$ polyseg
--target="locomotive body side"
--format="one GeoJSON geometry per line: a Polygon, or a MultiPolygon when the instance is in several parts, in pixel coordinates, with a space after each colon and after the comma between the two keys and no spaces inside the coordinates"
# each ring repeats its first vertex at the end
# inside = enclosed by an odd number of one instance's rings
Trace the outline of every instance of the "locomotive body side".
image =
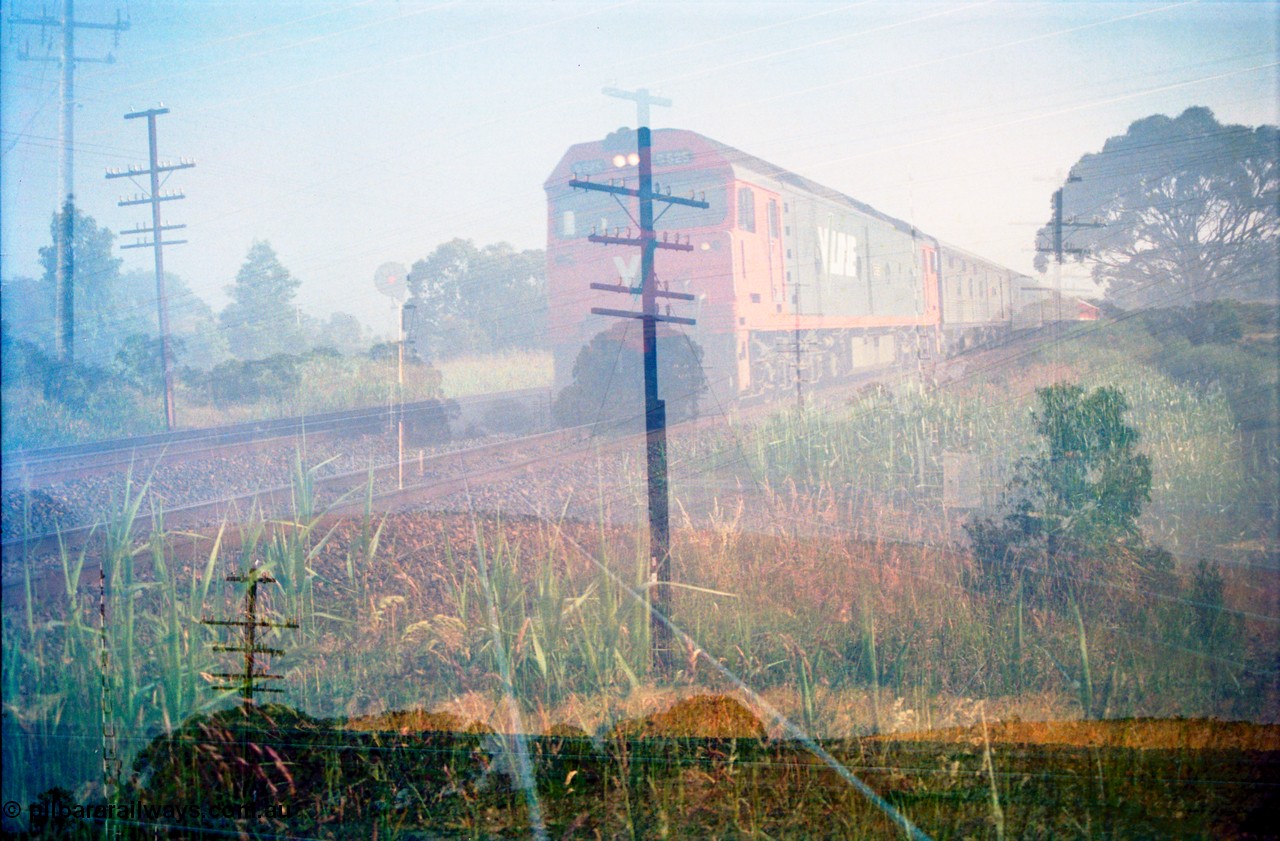
{"type": "MultiPolygon", "coordinates": [[[[784,189],[789,281],[793,283],[791,323],[768,326],[792,330],[791,351],[799,339],[811,353],[800,375],[809,384],[851,375],[871,368],[892,365],[928,347],[939,317],[935,264],[932,245],[908,224],[884,215],[839,194],[792,176],[784,189]]],[[[794,362],[777,379],[793,380],[796,375],[794,362]]],[[[779,380],[774,388],[788,384],[779,380]]]]}
{"type": "Polygon", "coordinates": [[[942,292],[941,327],[947,351],[954,352],[1003,337],[1011,327],[1018,294],[1025,278],[1009,269],[952,245],[940,244],[939,253],[942,292]]]}
{"type": "Polygon", "coordinates": [[[735,223],[731,234],[737,307],[738,395],[758,395],[792,389],[798,376],[808,383],[847,376],[869,368],[894,364],[912,353],[936,353],[939,303],[935,244],[908,225],[843,195],[727,146],[723,152],[734,168],[735,223]]]}
{"type": "MultiPolygon", "coordinates": [[[[708,210],[655,202],[655,232],[692,245],[692,251],[659,250],[654,266],[659,288],[696,295],[696,301],[673,303],[670,313],[697,319],[685,333],[702,347],[704,370],[715,399],[724,405],[743,397],[782,393],[794,387],[798,375],[807,385],[919,359],[932,359],[1006,335],[1015,325],[1026,277],[941,241],[850,197],[692,131],[663,129],[651,133],[655,192],[707,200],[708,210]]],[[[591,314],[591,307],[628,309],[622,295],[589,288],[593,281],[640,289],[640,249],[590,243],[590,233],[638,237],[637,201],[569,187],[572,178],[638,187],[634,133],[624,128],[602,141],[572,146],[547,180],[549,329],[555,357],[555,388],[568,386],[579,351],[618,320],[591,314]]],[[[1068,318],[1088,319],[1090,305],[1071,305],[1068,318]]]]}
{"type": "MultiPolygon", "coordinates": [[[[938,353],[941,306],[938,277],[938,244],[906,223],[781,168],[693,132],[665,129],[652,132],[655,191],[705,198],[712,208],[698,211],[676,206],[658,214],[657,230],[692,244],[693,252],[660,251],[654,272],[661,287],[698,296],[695,302],[673,306],[673,313],[697,319],[688,335],[702,346],[708,383],[720,402],[791,389],[796,379],[796,342],[801,343],[802,377],[807,384],[894,364],[912,353],[938,353]]],[[[549,325],[555,357],[555,388],[568,386],[579,350],[611,325],[609,319],[590,314],[591,307],[620,308],[620,296],[590,289],[592,281],[639,287],[639,250],[590,244],[589,233],[635,233],[636,204],[567,186],[572,177],[635,185],[635,168],[614,166],[613,158],[634,148],[634,133],[622,130],[603,141],[572,146],[545,184],[549,203],[548,246],[549,325]]]]}

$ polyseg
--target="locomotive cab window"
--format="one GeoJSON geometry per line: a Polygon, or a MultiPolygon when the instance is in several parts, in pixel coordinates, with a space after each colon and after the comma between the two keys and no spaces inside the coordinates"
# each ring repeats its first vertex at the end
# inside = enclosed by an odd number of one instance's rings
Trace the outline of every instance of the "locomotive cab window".
{"type": "Polygon", "coordinates": [[[745,231],[754,233],[756,229],[755,216],[754,193],[752,189],[745,187],[740,187],[738,193],[738,228],[745,231]]]}

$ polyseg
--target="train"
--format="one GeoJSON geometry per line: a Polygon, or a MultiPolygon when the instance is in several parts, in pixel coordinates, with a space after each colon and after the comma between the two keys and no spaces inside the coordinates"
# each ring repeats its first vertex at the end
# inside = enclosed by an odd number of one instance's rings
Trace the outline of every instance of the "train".
{"type": "MultiPolygon", "coordinates": [[[[694,197],[707,207],[673,204],[655,208],[656,235],[693,246],[690,251],[660,250],[655,259],[655,278],[661,289],[694,296],[670,303],[672,314],[695,320],[688,335],[702,347],[706,379],[721,401],[760,397],[792,388],[798,369],[807,384],[845,378],[876,368],[929,362],[1051,320],[1094,320],[1099,310],[1090,303],[1047,290],[1028,277],[941,240],[849,196],[728,145],[687,129],[658,129],[650,132],[654,190],[666,195],[694,197]]],[[[636,288],[640,283],[639,248],[590,242],[591,233],[637,237],[636,200],[569,186],[573,179],[638,187],[637,133],[624,127],[600,140],[570,146],[546,181],[548,323],[557,392],[570,384],[579,351],[617,319],[591,314],[592,307],[620,308],[619,294],[591,288],[591,283],[636,288]]]]}

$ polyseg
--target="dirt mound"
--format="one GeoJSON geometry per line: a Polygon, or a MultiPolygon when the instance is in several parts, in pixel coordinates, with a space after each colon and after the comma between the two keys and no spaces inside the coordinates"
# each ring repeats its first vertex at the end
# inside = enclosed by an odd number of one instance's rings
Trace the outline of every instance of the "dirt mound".
{"type": "Polygon", "coordinates": [[[630,739],[653,738],[735,738],[766,739],[766,730],[760,720],[738,700],[724,695],[698,695],[680,701],[666,711],[655,713],[642,719],[619,722],[614,731],[616,735],[630,739]]]}
{"type": "Polygon", "coordinates": [[[327,726],[326,722],[312,717],[301,711],[282,704],[264,703],[246,706],[241,704],[204,715],[191,716],[183,724],[181,730],[191,732],[211,732],[221,730],[233,730],[238,733],[246,731],[261,734],[269,734],[286,730],[324,730],[327,726]]]}
{"type": "Polygon", "coordinates": [[[396,732],[404,734],[423,732],[484,732],[488,729],[474,721],[469,725],[456,715],[446,712],[429,712],[422,710],[403,710],[358,717],[347,721],[344,729],[354,731],[377,732],[396,732]]]}
{"type": "Polygon", "coordinates": [[[548,731],[548,735],[552,737],[578,739],[584,739],[588,738],[588,734],[582,728],[572,724],[558,722],[552,725],[548,731]]]}

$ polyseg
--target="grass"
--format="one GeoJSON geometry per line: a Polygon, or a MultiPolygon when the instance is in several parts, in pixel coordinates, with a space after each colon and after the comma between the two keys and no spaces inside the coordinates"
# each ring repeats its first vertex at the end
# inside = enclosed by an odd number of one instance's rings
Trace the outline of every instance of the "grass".
{"type": "MultiPolygon", "coordinates": [[[[314,355],[303,358],[297,365],[298,382],[296,387],[272,399],[244,402],[218,403],[207,393],[186,383],[180,383],[176,400],[180,427],[202,427],[244,421],[330,412],[365,407],[385,407],[398,400],[397,363],[396,358],[374,359],[362,355],[342,356],[314,355]]],[[[441,396],[439,372],[421,364],[406,363],[403,393],[404,401],[427,400],[441,396]]]]}
{"type": "MultiPolygon", "coordinates": [[[[101,795],[100,725],[105,707],[131,763],[146,750],[136,793],[159,801],[258,786],[265,800],[289,802],[294,818],[257,829],[298,834],[408,835],[418,829],[476,837],[527,832],[531,787],[513,783],[499,732],[526,732],[527,766],[548,831],[612,837],[793,836],[829,826],[835,834],[889,836],[893,831],[857,792],[795,743],[765,709],[783,713],[935,837],[1095,836],[1240,833],[1249,828],[1277,752],[1230,743],[1138,750],[1126,743],[1044,749],[1000,740],[1013,722],[1184,716],[1274,721],[1280,714],[1273,658],[1280,645],[1274,581],[1245,566],[1175,573],[1136,592],[1080,581],[1077,603],[1057,606],[967,586],[969,557],[937,512],[944,452],[968,449],[990,463],[984,484],[997,491],[1010,458],[1033,441],[1028,409],[1042,366],[1034,365],[950,392],[870,393],[832,412],[784,413],[759,423],[672,440],[675,503],[673,621],[691,637],[674,676],[649,669],[645,529],[615,524],[606,512],[631,505],[638,465],[603,464],[595,521],[510,516],[499,512],[379,513],[368,490],[364,515],[332,524],[309,488],[314,468],[297,460],[293,514],[276,522],[255,517],[195,536],[157,528],[143,545],[126,538],[146,487],[130,490],[100,553],[61,553],[61,586],[50,593],[31,586],[3,611],[4,798],[27,802],[57,784],[84,800],[101,795]],[[262,644],[288,650],[269,667],[286,676],[287,704],[325,722],[277,709],[259,744],[279,757],[237,777],[225,734],[243,731],[200,675],[224,667],[203,616],[235,614],[239,594],[221,579],[259,560],[280,580],[262,597],[267,617],[300,620],[299,632],[268,631],[262,644]],[[731,696],[754,716],[773,742],[670,732],[680,702],[710,693],[731,696]],[[94,570],[101,560],[107,572],[107,659],[101,659],[94,570]],[[989,735],[966,730],[965,744],[905,735],[987,723],[989,735]],[[690,478],[745,477],[742,489],[705,491],[690,478]],[[182,753],[201,781],[156,770],[182,753]],[[210,762],[194,763],[189,752],[201,743],[210,762]]],[[[1149,527],[1177,537],[1176,551],[1263,531],[1264,524],[1222,511],[1252,487],[1231,446],[1233,427],[1221,401],[1145,370],[1116,370],[1098,353],[1078,365],[1085,383],[1119,378],[1158,474],[1149,527]]]]}
{"type": "MultiPolygon", "coordinates": [[[[962,751],[966,772],[920,772],[918,757],[848,739],[977,722],[984,706],[993,718],[1075,718],[1081,714],[1059,666],[1080,643],[1081,615],[1003,603],[963,591],[956,569],[963,555],[926,546],[752,534],[735,527],[676,530],[678,594],[675,617],[702,649],[673,681],[647,673],[647,613],[621,582],[643,583],[643,554],[631,529],[524,518],[366,514],[326,531],[297,529],[319,515],[307,502],[303,470],[295,518],[281,523],[252,522],[239,533],[239,548],[229,554],[218,533],[200,541],[198,553],[176,551],[189,538],[159,530],[140,548],[118,539],[139,496],[127,497],[107,559],[112,703],[130,756],[143,749],[145,733],[191,732],[203,711],[222,704],[197,676],[215,668],[212,633],[195,621],[202,614],[235,611],[238,595],[217,581],[283,536],[306,538],[274,563],[277,574],[292,562],[309,592],[284,581],[267,600],[276,617],[305,616],[301,634],[270,633],[264,643],[290,652],[271,666],[287,675],[288,702],[315,715],[346,720],[400,710],[434,711],[500,731],[511,728],[507,699],[516,698],[522,727],[532,735],[529,764],[551,828],[566,829],[578,818],[608,834],[688,833],[695,827],[765,833],[872,818],[854,791],[819,772],[796,746],[706,747],[653,762],[653,741],[608,741],[620,722],[652,716],[691,694],[732,691],[709,660],[741,678],[756,694],[742,700],[774,707],[867,773],[874,786],[942,837],[989,819],[995,802],[1011,838],[1041,823],[1064,833],[1072,820],[1150,821],[1155,813],[1122,802],[1162,803],[1163,759],[1140,784],[1121,779],[1133,763],[1120,752],[1105,759],[1103,782],[1131,799],[1048,800],[1049,768],[1097,770],[1078,755],[962,751]],[[1013,617],[1024,613],[1029,649],[1015,683],[1002,663],[1014,644],[1013,617]],[[776,818],[780,801],[803,802],[796,824],[776,818]],[[585,733],[587,742],[547,741],[552,732],[585,733]],[[589,805],[625,793],[624,811],[589,805]],[[555,758],[572,749],[590,760],[567,766],[555,758]]],[[[53,784],[94,792],[101,700],[88,556],[64,553],[64,593],[28,601],[29,613],[5,613],[5,797],[28,800],[53,784]],[[71,744],[54,759],[53,744],[71,744]]],[[[380,830],[425,826],[483,833],[521,830],[526,797],[510,785],[479,786],[494,748],[482,741],[417,742],[375,734],[338,756],[319,752],[283,761],[331,767],[330,790],[356,791],[344,827],[379,821],[373,802],[406,796],[419,805],[380,830]],[[403,796],[403,766],[430,746],[458,758],[447,779],[403,796]],[[464,794],[432,800],[447,785],[464,794]]],[[[1187,642],[1137,622],[1089,628],[1092,672],[1113,671],[1111,715],[1203,715],[1213,711],[1205,671],[1176,666],[1197,661],[1187,642]]],[[[1254,761],[1243,755],[1219,762],[1250,780],[1254,761]]],[[[317,820],[337,802],[321,797],[298,820],[317,820]]],[[[1264,623],[1249,630],[1266,635],[1257,653],[1275,649],[1275,628],[1264,623]]],[[[1263,693],[1252,715],[1275,713],[1275,699],[1263,693]]],[[[1170,763],[1211,761],[1173,752],[1170,763]]],[[[1217,827],[1218,811],[1195,818],[1217,827]]]]}
{"type": "Polygon", "coordinates": [[[109,397],[97,393],[82,401],[63,401],[46,396],[39,388],[21,384],[11,385],[6,383],[0,402],[0,444],[6,450],[52,446],[98,440],[120,434],[119,430],[129,430],[131,434],[140,435],[164,431],[164,413],[159,398],[149,399],[129,387],[113,384],[114,393],[109,397]]]}
{"type": "Polygon", "coordinates": [[[553,374],[551,353],[544,351],[517,351],[479,356],[460,356],[440,360],[435,364],[442,376],[441,389],[450,398],[551,386],[553,374]]]}
{"type": "MultiPolygon", "coordinates": [[[[978,471],[962,493],[966,507],[991,508],[997,504],[1019,458],[1037,446],[1031,419],[1036,387],[1064,376],[1088,389],[1104,385],[1119,388],[1131,405],[1129,416],[1140,435],[1139,446],[1153,464],[1152,498],[1144,513],[1143,528],[1175,555],[1192,559],[1209,554],[1221,556],[1223,546],[1272,537],[1275,523],[1261,512],[1256,500],[1274,494],[1275,464],[1251,463],[1227,399],[1217,390],[1174,381],[1142,358],[1153,353],[1150,342],[1109,331],[1070,342],[1053,354],[1039,351],[1017,365],[978,373],[957,386],[866,390],[838,407],[778,413],[761,422],[741,423],[728,434],[673,441],[673,460],[696,474],[746,460],[749,480],[781,492],[792,486],[809,497],[832,501],[850,511],[871,507],[875,531],[893,533],[883,518],[886,509],[902,510],[913,524],[938,517],[948,459],[958,453],[975,457],[978,471]]],[[[938,523],[939,534],[947,535],[947,524],[938,523]]]]}
{"type": "MultiPolygon", "coordinates": [[[[213,822],[200,814],[183,827],[189,837],[199,830],[308,837],[527,837],[540,829],[553,838],[782,837],[903,838],[903,831],[857,791],[790,741],[761,741],[759,720],[726,696],[700,696],[662,713],[623,722],[607,739],[594,740],[571,730],[529,738],[530,769],[540,808],[534,813],[504,763],[500,736],[478,726],[466,733],[456,717],[419,718],[412,729],[369,719],[357,723],[312,719],[286,707],[268,706],[245,718],[237,711],[193,718],[180,731],[151,743],[142,757],[130,800],[148,808],[170,805],[225,809],[241,818],[213,822]],[[273,756],[246,775],[234,772],[246,743],[273,756]],[[691,735],[684,723],[691,714],[698,723],[714,717],[724,730],[719,736],[691,735]]],[[[1005,837],[1244,837],[1268,833],[1269,783],[1280,761],[1275,728],[1246,735],[1244,747],[1216,743],[1199,750],[1150,746],[1036,744],[996,727],[1003,740],[988,739],[984,734],[907,740],[861,739],[828,743],[834,760],[866,782],[931,838],[1005,837]]],[[[1225,731],[1206,722],[1158,728],[1163,733],[1225,731]]],[[[1117,722],[1108,731],[1121,734],[1143,723],[1117,722]]],[[[136,837],[148,837],[145,819],[136,837]]]]}

